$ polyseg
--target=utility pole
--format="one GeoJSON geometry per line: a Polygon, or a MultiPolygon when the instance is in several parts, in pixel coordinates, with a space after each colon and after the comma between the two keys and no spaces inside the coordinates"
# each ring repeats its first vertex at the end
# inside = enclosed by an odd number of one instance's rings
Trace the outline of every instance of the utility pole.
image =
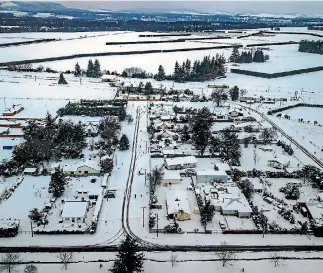
{"type": "Polygon", "coordinates": [[[157,238],[158,236],[158,231],[159,233],[158,228],[158,224],[159,218],[157,213],[156,212],[157,225],[157,238]]]}
{"type": "Polygon", "coordinates": [[[34,234],[33,233],[33,229],[32,220],[30,220],[31,230],[32,238],[34,234]]]}
{"type": "Polygon", "coordinates": [[[141,207],[143,210],[143,228],[144,226],[144,211],[146,207],[141,207]]]}
{"type": "Polygon", "coordinates": [[[146,187],[146,182],[147,178],[146,180],[147,174],[146,173],[147,169],[143,169],[145,170],[145,185],[146,187]]]}

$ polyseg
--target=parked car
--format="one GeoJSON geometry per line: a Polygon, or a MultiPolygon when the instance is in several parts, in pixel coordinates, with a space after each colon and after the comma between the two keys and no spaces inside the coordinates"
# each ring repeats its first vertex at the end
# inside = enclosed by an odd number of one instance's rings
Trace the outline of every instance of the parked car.
{"type": "Polygon", "coordinates": [[[223,221],[219,221],[220,228],[222,229],[226,229],[226,226],[224,222],[223,221]]]}

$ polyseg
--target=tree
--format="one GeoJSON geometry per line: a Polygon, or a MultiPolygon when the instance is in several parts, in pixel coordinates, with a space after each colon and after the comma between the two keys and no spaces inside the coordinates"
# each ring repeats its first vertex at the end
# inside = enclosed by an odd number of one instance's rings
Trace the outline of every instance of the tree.
{"type": "Polygon", "coordinates": [[[274,267],[278,267],[284,265],[284,261],[280,259],[282,258],[275,252],[276,253],[271,254],[270,257],[270,263],[271,261],[274,265],[274,267]]]}
{"type": "MultiPolygon", "coordinates": [[[[112,139],[118,133],[121,128],[121,126],[118,120],[113,117],[109,116],[107,116],[100,120],[98,129],[101,137],[105,139],[112,139]]],[[[122,117],[125,111],[122,113],[121,114],[122,117]]],[[[120,110],[119,113],[120,115],[120,110]]]]}
{"type": "Polygon", "coordinates": [[[65,175],[60,167],[59,166],[51,176],[51,183],[50,181],[48,192],[52,192],[54,197],[61,197],[65,190],[65,185],[67,184],[66,175],[65,175]]]}
{"type": "Polygon", "coordinates": [[[18,272],[18,268],[17,268],[22,261],[20,254],[16,253],[4,253],[1,258],[0,271],[1,272],[6,271],[4,272],[13,273],[18,272]]]}
{"type": "Polygon", "coordinates": [[[100,63],[98,59],[95,59],[95,61],[93,67],[93,76],[94,78],[98,78],[102,76],[101,68],[100,67],[100,63]]]}
{"type": "Polygon", "coordinates": [[[175,62],[174,72],[173,76],[175,81],[178,81],[180,78],[180,69],[178,61],[175,62]]]}
{"type": "Polygon", "coordinates": [[[103,170],[104,173],[111,173],[113,169],[114,166],[113,161],[111,158],[107,158],[105,159],[100,161],[100,165],[102,170],[103,170]]]}
{"type": "Polygon", "coordinates": [[[158,72],[156,76],[155,77],[157,81],[161,81],[166,79],[166,76],[164,68],[161,64],[158,68],[158,72]]]}
{"type": "Polygon", "coordinates": [[[155,193],[155,189],[156,191],[157,186],[159,186],[162,180],[164,173],[162,167],[160,168],[156,167],[149,173],[148,174],[148,178],[150,190],[150,197],[152,197],[155,193]]]}
{"type": "Polygon", "coordinates": [[[209,139],[211,136],[210,128],[211,128],[213,122],[212,115],[208,108],[207,107],[203,107],[203,108],[199,110],[197,114],[192,118],[190,126],[191,126],[192,136],[192,140],[196,148],[200,150],[201,155],[203,155],[205,151],[205,150],[209,143],[209,139]]]}
{"type": "Polygon", "coordinates": [[[150,214],[149,217],[149,228],[151,229],[155,226],[156,222],[156,217],[152,214],[150,214]]]}
{"type": "Polygon", "coordinates": [[[62,269],[68,270],[67,269],[68,264],[72,262],[73,260],[73,253],[71,252],[61,252],[56,256],[61,262],[62,263],[63,263],[62,269]]]}
{"type": "Polygon", "coordinates": [[[240,61],[240,55],[238,47],[234,47],[232,51],[232,53],[230,57],[229,56],[229,61],[235,63],[241,62],[240,61]]]}
{"type": "Polygon", "coordinates": [[[119,248],[118,252],[117,257],[112,267],[109,271],[113,273],[138,273],[143,271],[143,267],[144,257],[143,253],[138,252],[139,248],[138,244],[136,240],[127,235],[127,236],[122,242],[119,248]]]}
{"type": "Polygon", "coordinates": [[[262,132],[259,137],[263,140],[264,144],[268,144],[269,143],[277,137],[277,132],[275,128],[264,128],[262,132]]]}
{"type": "Polygon", "coordinates": [[[220,147],[221,143],[219,138],[218,137],[214,137],[212,136],[210,140],[210,152],[214,154],[215,153],[219,152],[220,151],[220,147]]]}
{"type": "Polygon", "coordinates": [[[225,100],[225,96],[226,94],[224,89],[222,88],[217,88],[212,91],[211,96],[212,101],[216,103],[216,107],[219,107],[220,106],[222,101],[225,100]]]}
{"type": "Polygon", "coordinates": [[[184,125],[182,130],[181,133],[181,140],[184,142],[190,140],[191,137],[189,133],[189,127],[186,125],[184,125]]]}
{"type": "Polygon", "coordinates": [[[42,220],[44,216],[42,212],[40,212],[37,208],[33,208],[35,209],[31,210],[28,216],[31,220],[37,222],[42,220]]]}
{"type": "Polygon", "coordinates": [[[237,258],[236,257],[235,253],[226,249],[227,247],[227,242],[221,242],[221,246],[222,250],[220,252],[216,253],[217,257],[219,258],[222,263],[223,268],[224,267],[231,266],[233,265],[233,261],[237,258]]]}
{"type": "Polygon", "coordinates": [[[245,96],[247,94],[247,90],[245,89],[240,89],[240,96],[245,96]]]}
{"type": "Polygon", "coordinates": [[[210,200],[207,200],[201,211],[201,216],[200,221],[205,227],[207,223],[207,222],[212,221],[213,218],[215,213],[215,209],[214,205],[211,204],[210,200]]]}
{"type": "Polygon", "coordinates": [[[153,88],[151,82],[146,82],[144,89],[145,91],[145,95],[149,95],[153,93],[153,88]]]}
{"type": "Polygon", "coordinates": [[[75,66],[74,75],[76,76],[80,76],[81,74],[81,69],[79,63],[77,62],[75,66]]]}
{"type": "Polygon", "coordinates": [[[256,167],[258,160],[259,162],[259,155],[258,157],[257,152],[255,148],[253,150],[253,158],[254,164],[256,167]]]}
{"type": "Polygon", "coordinates": [[[38,272],[38,268],[34,265],[32,264],[28,264],[30,265],[26,265],[24,269],[24,273],[36,273],[38,272]]]}
{"type": "Polygon", "coordinates": [[[140,82],[137,88],[137,92],[140,93],[144,92],[143,91],[143,89],[144,85],[143,82],[140,82]]]}
{"type": "Polygon", "coordinates": [[[265,59],[263,51],[259,49],[257,49],[254,54],[253,58],[253,62],[259,62],[257,63],[264,62],[265,62],[265,59]]]}
{"type": "Polygon", "coordinates": [[[124,134],[123,134],[120,139],[119,145],[119,149],[123,151],[124,150],[128,150],[130,147],[130,145],[128,137],[124,134]]]}
{"type": "Polygon", "coordinates": [[[263,232],[263,239],[266,232],[267,232],[268,218],[266,217],[262,211],[259,214],[260,225],[261,225],[263,232]]]}
{"type": "Polygon", "coordinates": [[[220,143],[221,141],[220,148],[220,157],[225,161],[230,164],[234,166],[240,166],[241,149],[237,134],[228,130],[225,130],[221,132],[220,137],[220,143]]]}
{"type": "Polygon", "coordinates": [[[63,73],[60,73],[58,84],[68,84],[64,77],[63,73]]]}
{"type": "Polygon", "coordinates": [[[91,59],[90,61],[89,59],[86,73],[87,78],[88,77],[93,77],[94,75],[94,65],[91,59]]]}
{"type": "Polygon", "coordinates": [[[124,121],[126,117],[127,114],[125,109],[124,107],[120,107],[118,113],[118,114],[119,121],[124,121]]]}
{"type": "Polygon", "coordinates": [[[239,97],[239,88],[236,86],[232,87],[229,91],[229,94],[231,98],[232,101],[237,101],[239,97]]]}
{"type": "Polygon", "coordinates": [[[252,197],[254,193],[254,185],[247,179],[240,181],[238,184],[241,189],[242,192],[249,201],[252,197]]]}

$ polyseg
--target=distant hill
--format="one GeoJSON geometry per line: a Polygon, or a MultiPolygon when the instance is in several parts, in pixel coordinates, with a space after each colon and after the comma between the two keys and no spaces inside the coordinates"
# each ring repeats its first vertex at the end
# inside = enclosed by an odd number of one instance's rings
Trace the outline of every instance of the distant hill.
{"type": "Polygon", "coordinates": [[[14,11],[31,12],[54,12],[65,11],[69,9],[65,7],[62,5],[57,3],[47,2],[31,2],[13,1],[9,1],[7,2],[0,2],[0,10],[14,11]]]}

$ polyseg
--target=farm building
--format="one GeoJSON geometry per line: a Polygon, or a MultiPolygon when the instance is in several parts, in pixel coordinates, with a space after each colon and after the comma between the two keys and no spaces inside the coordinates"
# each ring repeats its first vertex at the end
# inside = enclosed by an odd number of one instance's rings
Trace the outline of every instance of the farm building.
{"type": "Polygon", "coordinates": [[[252,210],[247,200],[238,187],[228,187],[223,191],[218,191],[218,195],[215,196],[218,198],[211,199],[211,201],[215,207],[215,211],[219,211],[224,215],[229,215],[236,216],[242,218],[248,218],[251,216],[252,210]]]}
{"type": "Polygon", "coordinates": [[[88,206],[88,202],[72,201],[66,201],[63,206],[63,210],[61,216],[63,220],[64,221],[69,222],[73,222],[80,223],[85,222],[88,206]]]}
{"type": "Polygon", "coordinates": [[[166,169],[171,170],[181,169],[188,168],[195,168],[197,164],[197,161],[195,157],[193,156],[188,156],[184,157],[179,157],[171,158],[167,158],[164,160],[164,164],[166,168],[166,169]]]}
{"type": "Polygon", "coordinates": [[[219,171],[213,170],[209,169],[211,170],[197,170],[196,173],[196,182],[199,183],[208,183],[212,182],[227,183],[228,179],[228,176],[226,172],[224,171],[219,171]]]}
{"type": "Polygon", "coordinates": [[[173,171],[165,170],[164,173],[161,183],[164,185],[170,184],[177,184],[181,183],[182,180],[180,175],[179,171],[173,171]]]}
{"type": "Polygon", "coordinates": [[[191,212],[189,204],[187,195],[185,191],[168,191],[166,195],[166,200],[167,216],[171,219],[176,219],[180,221],[189,220],[191,219],[191,212]]]}
{"type": "Polygon", "coordinates": [[[115,75],[103,75],[101,78],[102,82],[111,82],[113,83],[118,81],[118,77],[115,75]]]}

